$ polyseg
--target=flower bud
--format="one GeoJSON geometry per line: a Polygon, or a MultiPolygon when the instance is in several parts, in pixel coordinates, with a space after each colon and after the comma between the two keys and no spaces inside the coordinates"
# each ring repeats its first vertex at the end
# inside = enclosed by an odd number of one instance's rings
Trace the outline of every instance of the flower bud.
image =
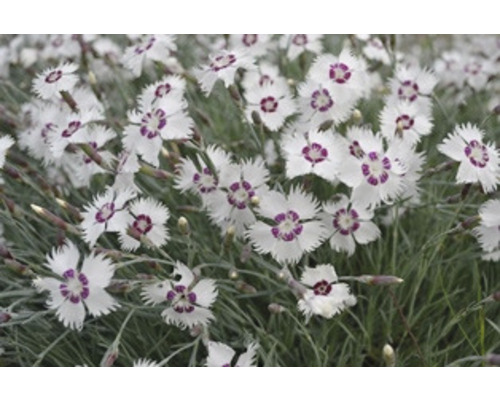
{"type": "Polygon", "coordinates": [[[237,270],[238,269],[233,268],[229,271],[229,275],[228,273],[230,279],[235,280],[239,278],[239,274],[237,270]]]}
{"type": "Polygon", "coordinates": [[[8,322],[11,318],[11,315],[9,313],[5,312],[0,312],[0,324],[8,322]]]}
{"type": "Polygon", "coordinates": [[[249,284],[241,280],[236,282],[236,289],[246,294],[254,294],[257,292],[256,288],[249,284]]]}
{"type": "Polygon", "coordinates": [[[182,235],[187,236],[190,234],[190,229],[188,220],[184,217],[182,216],[178,219],[178,223],[177,224],[180,231],[182,235]]]}
{"type": "Polygon", "coordinates": [[[247,244],[242,249],[240,255],[240,261],[243,263],[245,263],[250,259],[252,252],[251,246],[247,244]]]}
{"type": "Polygon", "coordinates": [[[258,126],[262,124],[262,121],[258,112],[254,111],[252,111],[251,116],[252,120],[256,126],[257,124],[258,126]]]}
{"type": "Polygon", "coordinates": [[[112,367],[118,357],[119,353],[118,343],[117,342],[113,342],[112,344],[106,352],[104,356],[101,361],[100,366],[103,367],[112,367]]]}
{"type": "Polygon", "coordinates": [[[277,303],[271,303],[268,305],[268,309],[271,314],[279,314],[285,311],[286,309],[285,307],[277,303]]]}
{"type": "Polygon", "coordinates": [[[360,124],[362,122],[363,116],[360,110],[359,109],[355,109],[352,114],[352,118],[354,123],[356,124],[360,124]]]}
{"type": "Polygon", "coordinates": [[[256,195],[255,195],[251,197],[250,201],[252,206],[255,207],[259,206],[260,202],[260,198],[256,195]]]}
{"type": "Polygon", "coordinates": [[[70,232],[77,235],[81,235],[80,234],[79,230],[74,226],[68,223],[62,219],[44,208],[34,204],[31,204],[31,207],[35,213],[41,217],[54,225],[62,230],[70,232]]]}
{"type": "Polygon", "coordinates": [[[389,344],[385,344],[382,351],[384,360],[387,367],[394,367],[396,363],[396,358],[395,353],[393,347],[389,344]]]}
{"type": "Polygon", "coordinates": [[[491,365],[498,366],[500,366],[500,354],[488,354],[486,357],[486,362],[491,365]]]}
{"type": "Polygon", "coordinates": [[[359,282],[374,286],[385,286],[399,284],[403,283],[403,279],[395,276],[383,275],[362,275],[353,279],[359,282]]]}
{"type": "Polygon", "coordinates": [[[227,228],[225,237],[224,238],[224,244],[223,242],[224,251],[226,251],[227,252],[230,248],[235,236],[236,231],[234,225],[233,227],[232,225],[227,228]]]}

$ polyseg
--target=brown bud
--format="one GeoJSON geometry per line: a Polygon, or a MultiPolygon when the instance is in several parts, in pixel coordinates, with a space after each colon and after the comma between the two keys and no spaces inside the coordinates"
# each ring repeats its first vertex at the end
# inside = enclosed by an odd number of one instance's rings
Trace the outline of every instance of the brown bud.
{"type": "Polygon", "coordinates": [[[286,309],[285,307],[279,304],[275,303],[271,303],[268,305],[268,309],[271,314],[279,314],[285,311],[286,309]]]}
{"type": "Polygon", "coordinates": [[[241,280],[236,282],[236,288],[240,291],[246,294],[254,294],[257,292],[256,288],[249,284],[241,280]]]}
{"type": "Polygon", "coordinates": [[[370,285],[375,286],[385,286],[399,284],[403,283],[403,279],[395,276],[381,275],[363,275],[355,278],[356,281],[370,285]]]}
{"type": "Polygon", "coordinates": [[[6,312],[0,312],[0,324],[8,322],[11,318],[12,318],[10,314],[6,312]]]}

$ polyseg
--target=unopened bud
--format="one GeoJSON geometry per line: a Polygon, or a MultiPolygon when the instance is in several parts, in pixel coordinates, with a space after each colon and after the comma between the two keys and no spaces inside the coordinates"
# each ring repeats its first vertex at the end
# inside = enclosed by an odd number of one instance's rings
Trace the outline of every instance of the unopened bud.
{"type": "Polygon", "coordinates": [[[285,311],[286,309],[285,307],[279,304],[275,303],[271,303],[268,305],[268,309],[270,313],[275,314],[279,314],[285,311]]]}
{"type": "Polygon", "coordinates": [[[394,367],[396,363],[396,358],[395,353],[393,347],[389,344],[385,344],[383,348],[383,356],[385,363],[387,367],[394,367]]]}
{"type": "Polygon", "coordinates": [[[359,282],[374,286],[384,286],[400,284],[403,282],[403,279],[395,276],[381,275],[362,275],[353,279],[359,282]]]}
{"type": "Polygon", "coordinates": [[[236,282],[236,288],[240,291],[246,294],[254,294],[257,292],[256,288],[249,284],[241,280],[236,282]]]}
{"type": "Polygon", "coordinates": [[[499,104],[495,106],[492,111],[494,113],[492,114],[500,115],[500,104],[499,104]]]}
{"type": "Polygon", "coordinates": [[[287,80],[287,84],[292,87],[296,85],[296,81],[294,79],[290,78],[287,80]]]}
{"type": "Polygon", "coordinates": [[[252,111],[251,116],[253,121],[255,125],[259,125],[258,126],[262,124],[262,121],[260,116],[258,112],[256,111],[252,111]]]}
{"type": "Polygon", "coordinates": [[[187,236],[190,234],[190,229],[188,220],[184,217],[182,216],[178,219],[178,223],[177,224],[180,231],[182,235],[187,236]]]}
{"type": "Polygon", "coordinates": [[[110,293],[119,294],[125,294],[131,292],[133,288],[131,284],[127,281],[123,280],[119,280],[113,281],[113,279],[107,288],[107,289],[110,293]]]}
{"type": "Polygon", "coordinates": [[[363,116],[360,110],[359,109],[355,109],[352,114],[352,118],[354,122],[354,123],[359,124],[362,122],[363,116]]]}
{"type": "Polygon", "coordinates": [[[170,153],[167,148],[163,147],[161,149],[161,153],[164,158],[168,158],[170,157],[170,153]]]}
{"type": "Polygon", "coordinates": [[[234,100],[238,103],[242,102],[241,101],[241,97],[238,91],[238,90],[235,85],[230,85],[228,89],[230,94],[233,99],[234,100]]]}
{"type": "Polygon", "coordinates": [[[12,318],[10,314],[6,312],[0,312],[0,324],[8,322],[11,318],[12,318]]]}
{"type": "Polygon", "coordinates": [[[21,263],[14,259],[5,259],[4,262],[7,267],[12,271],[17,274],[24,276],[31,276],[33,275],[33,271],[27,266],[21,263]]]}
{"type": "Polygon", "coordinates": [[[252,206],[255,207],[259,206],[260,204],[260,198],[257,196],[255,195],[251,197],[250,201],[252,206]]]}
{"type": "Polygon", "coordinates": [[[250,245],[248,244],[242,248],[240,255],[240,260],[242,263],[246,263],[250,258],[252,254],[252,250],[250,245]]]}
{"type": "Polygon", "coordinates": [[[75,207],[64,200],[60,198],[55,198],[56,202],[64,209],[66,210],[73,216],[80,221],[83,220],[79,210],[75,207]]]}
{"type": "Polygon", "coordinates": [[[200,336],[203,332],[203,326],[199,324],[195,324],[190,330],[190,336],[192,337],[196,337],[200,336]]]}
{"type": "Polygon", "coordinates": [[[161,169],[157,169],[143,163],[140,167],[139,171],[144,174],[158,179],[167,180],[172,178],[174,176],[169,172],[161,169]]]}
{"type": "Polygon", "coordinates": [[[231,225],[227,228],[226,233],[224,239],[223,247],[226,252],[230,249],[231,245],[233,242],[235,235],[236,231],[235,227],[231,225]]]}
{"type": "Polygon", "coordinates": [[[119,353],[118,343],[117,342],[113,342],[113,343],[107,351],[101,361],[100,366],[103,367],[112,367],[118,357],[119,353]]]}
{"type": "Polygon", "coordinates": [[[230,279],[235,280],[239,278],[239,274],[237,270],[234,268],[232,268],[229,272],[228,276],[229,276],[230,279]]]}
{"type": "Polygon", "coordinates": [[[333,120],[327,120],[320,125],[318,129],[320,131],[326,131],[330,129],[333,125],[333,120]]]}
{"type": "Polygon", "coordinates": [[[500,302],[500,291],[496,292],[492,295],[492,296],[494,300],[500,302]]]}
{"type": "Polygon", "coordinates": [[[88,76],[89,80],[89,84],[92,86],[96,86],[97,85],[97,81],[96,76],[93,72],[94,71],[89,71],[88,76]]]}
{"type": "Polygon", "coordinates": [[[402,137],[402,135],[404,131],[404,125],[403,121],[398,121],[396,125],[396,132],[397,136],[402,137]]]}
{"type": "Polygon", "coordinates": [[[31,207],[35,213],[44,219],[61,229],[70,232],[74,234],[79,235],[80,233],[76,227],[68,223],[59,217],[55,215],[46,209],[35,204],[31,204],[31,207]]]}
{"type": "Polygon", "coordinates": [[[70,108],[73,112],[78,112],[78,105],[77,103],[70,93],[66,91],[60,91],[61,96],[64,101],[70,108]]]}

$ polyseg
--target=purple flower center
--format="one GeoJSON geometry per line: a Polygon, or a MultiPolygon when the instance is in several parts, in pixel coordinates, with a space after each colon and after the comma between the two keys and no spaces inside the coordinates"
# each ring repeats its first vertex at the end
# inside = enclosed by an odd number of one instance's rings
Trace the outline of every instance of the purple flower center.
{"type": "Polygon", "coordinates": [[[193,181],[197,186],[199,191],[203,194],[209,193],[213,191],[217,188],[218,184],[218,180],[217,179],[209,168],[205,167],[200,173],[196,172],[193,176],[193,181]]]}
{"type": "MultiPolygon", "coordinates": [[[[97,144],[96,142],[92,141],[90,142],[88,142],[88,144],[92,149],[97,150],[98,145],[97,144]]],[[[89,157],[85,155],[83,158],[85,164],[89,164],[93,161],[92,158],[89,157]]]]}
{"type": "Polygon", "coordinates": [[[152,220],[149,216],[144,214],[141,214],[136,217],[134,222],[133,223],[133,228],[141,234],[147,234],[152,228],[153,227],[152,220]]]}
{"type": "Polygon", "coordinates": [[[108,202],[110,203],[105,203],[98,211],[95,215],[95,218],[97,222],[101,223],[105,223],[112,218],[115,212],[115,206],[114,202],[108,202]]]}
{"type": "Polygon", "coordinates": [[[260,107],[262,111],[267,113],[271,113],[276,111],[278,107],[278,102],[273,96],[269,96],[264,98],[260,101],[260,107]]]}
{"type": "Polygon", "coordinates": [[[323,88],[324,89],[316,90],[312,94],[312,98],[310,104],[312,108],[321,112],[324,112],[331,108],[334,104],[334,102],[330,95],[328,90],[323,88]]]}
{"type": "Polygon", "coordinates": [[[151,37],[145,45],[138,45],[134,50],[135,53],[139,55],[151,49],[156,39],[155,37],[151,37]]]}
{"type": "Polygon", "coordinates": [[[157,86],[154,93],[156,98],[161,98],[169,94],[172,88],[170,84],[168,83],[164,83],[166,84],[161,84],[157,86]]]}
{"type": "Polygon", "coordinates": [[[286,213],[277,214],[274,218],[276,225],[271,228],[271,232],[274,237],[281,240],[288,242],[293,240],[300,235],[303,230],[303,226],[300,222],[300,218],[299,214],[292,210],[291,210],[286,213]]]}
{"type": "Polygon", "coordinates": [[[56,82],[61,79],[63,74],[61,70],[54,70],[56,71],[51,71],[45,78],[45,82],[51,84],[56,82]]]}
{"type": "Polygon", "coordinates": [[[486,146],[476,140],[471,140],[465,148],[464,151],[469,160],[473,166],[480,168],[485,168],[489,161],[489,156],[488,151],[486,146]]]}
{"type": "Polygon", "coordinates": [[[67,137],[71,137],[81,126],[81,122],[79,121],[73,121],[68,124],[67,128],[62,131],[61,136],[67,138],[67,137]]]}
{"type": "Polygon", "coordinates": [[[88,279],[85,274],[77,272],[73,269],[68,269],[63,273],[64,283],[61,283],[59,287],[61,295],[73,303],[78,304],[82,300],[86,299],[89,295],[88,279]]]}
{"type": "Polygon", "coordinates": [[[383,50],[384,48],[383,44],[380,39],[376,38],[372,38],[368,40],[368,44],[375,48],[379,50],[383,50]]]}
{"type": "Polygon", "coordinates": [[[321,295],[325,296],[329,294],[331,292],[332,288],[332,284],[326,281],[326,280],[322,280],[318,282],[313,286],[314,295],[321,295]]]}
{"type": "Polygon", "coordinates": [[[153,109],[152,111],[145,113],[141,120],[140,131],[141,135],[149,139],[152,139],[160,135],[160,131],[166,126],[167,122],[166,113],[161,109],[153,109]]]}
{"type": "Polygon", "coordinates": [[[48,141],[48,135],[50,132],[54,132],[55,125],[52,123],[48,123],[42,128],[41,133],[40,133],[43,139],[44,143],[47,143],[48,141]]]}
{"type": "Polygon", "coordinates": [[[303,34],[296,34],[298,35],[294,35],[292,39],[292,43],[297,46],[305,46],[308,42],[307,35],[303,34]]]}
{"type": "Polygon", "coordinates": [[[480,63],[476,62],[472,62],[465,65],[464,69],[467,74],[476,75],[477,75],[481,72],[482,68],[482,66],[480,63]]]}
{"type": "Polygon", "coordinates": [[[377,152],[370,152],[364,159],[364,161],[361,167],[363,175],[365,176],[369,184],[376,186],[379,184],[384,184],[389,178],[388,172],[391,168],[391,163],[388,157],[384,156],[381,160],[377,152]]]}
{"type": "Polygon", "coordinates": [[[302,153],[305,159],[314,165],[323,161],[328,157],[328,153],[327,149],[320,144],[315,142],[310,145],[305,146],[302,150],[302,153]]]}
{"type": "Polygon", "coordinates": [[[194,292],[190,292],[186,286],[182,285],[176,285],[172,290],[168,291],[166,298],[170,301],[175,312],[180,313],[189,313],[193,312],[195,308],[194,305],[196,301],[197,297],[194,292]]]}
{"type": "Polygon", "coordinates": [[[416,100],[418,96],[419,86],[414,82],[410,80],[405,80],[407,81],[402,82],[398,90],[398,97],[402,100],[406,100],[412,102],[416,100]]]}
{"type": "Polygon", "coordinates": [[[334,228],[339,231],[342,235],[346,236],[356,231],[360,226],[359,219],[359,215],[355,209],[348,210],[343,208],[334,213],[333,224],[334,228]]]}
{"type": "Polygon", "coordinates": [[[232,183],[229,187],[229,191],[227,197],[228,202],[232,205],[236,207],[241,210],[246,208],[248,202],[255,194],[251,184],[244,180],[240,182],[236,182],[232,183]]]}
{"type": "Polygon", "coordinates": [[[396,122],[396,124],[402,123],[401,124],[403,130],[407,130],[412,128],[414,124],[414,119],[412,118],[408,115],[406,114],[404,114],[397,117],[396,122]]]}
{"type": "Polygon", "coordinates": [[[266,84],[274,84],[274,80],[268,75],[266,74],[262,74],[259,80],[259,84],[260,86],[264,86],[266,84]]]}
{"type": "Polygon", "coordinates": [[[215,58],[210,65],[210,68],[215,72],[217,72],[228,67],[236,62],[236,56],[231,53],[223,55],[220,55],[216,57],[215,58]]]}
{"type": "Polygon", "coordinates": [[[330,66],[329,77],[337,83],[342,84],[346,83],[350,78],[352,74],[347,65],[343,63],[336,63],[330,66]]]}
{"type": "Polygon", "coordinates": [[[349,147],[350,153],[353,156],[359,159],[363,158],[365,155],[365,153],[361,147],[361,146],[357,140],[354,140],[350,145],[349,147]]]}
{"type": "Polygon", "coordinates": [[[245,46],[250,47],[256,44],[258,40],[258,35],[256,34],[244,34],[242,38],[242,41],[245,46]]]}

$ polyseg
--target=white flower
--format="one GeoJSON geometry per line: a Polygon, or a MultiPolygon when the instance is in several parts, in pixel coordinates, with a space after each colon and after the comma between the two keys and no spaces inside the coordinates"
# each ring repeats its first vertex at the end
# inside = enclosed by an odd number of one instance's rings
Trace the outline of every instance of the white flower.
{"type": "Polygon", "coordinates": [[[356,299],[350,292],[349,286],[344,283],[336,283],[338,280],[334,267],[329,264],[322,264],[312,268],[306,267],[301,279],[302,284],[308,287],[302,299],[298,300],[298,308],[305,316],[308,321],[312,315],[318,315],[328,320],[348,307],[356,305],[356,299]]]}
{"type": "Polygon", "coordinates": [[[310,79],[299,86],[298,90],[299,94],[299,103],[301,115],[299,119],[311,129],[316,129],[323,123],[327,121],[332,121],[335,125],[347,120],[350,116],[355,104],[356,98],[352,96],[346,95],[345,90],[338,85],[334,86],[331,82],[326,81],[322,83],[310,79]]]}
{"type": "Polygon", "coordinates": [[[249,120],[252,121],[252,113],[257,113],[265,126],[272,131],[277,131],[284,123],[286,118],[292,115],[296,110],[296,105],[290,93],[288,86],[280,81],[271,84],[270,82],[266,83],[261,86],[255,86],[246,93],[247,106],[245,112],[249,120]]]}
{"type": "Polygon", "coordinates": [[[495,75],[495,67],[487,60],[478,57],[474,57],[463,61],[463,71],[465,82],[471,87],[475,90],[480,90],[485,88],[489,80],[490,76],[495,75]]]}
{"type": "Polygon", "coordinates": [[[133,151],[155,167],[159,167],[159,154],[163,144],[163,140],[169,140],[188,139],[192,134],[192,130],[193,122],[184,109],[185,105],[183,101],[173,102],[167,97],[162,97],[152,103],[150,97],[146,95],[139,106],[139,112],[130,112],[129,115],[130,124],[125,128],[123,142],[126,150],[133,151]]]}
{"type": "Polygon", "coordinates": [[[199,155],[198,160],[199,168],[191,159],[184,159],[180,164],[176,181],[175,187],[183,192],[190,191],[200,196],[205,206],[208,200],[219,190],[219,180],[218,176],[223,168],[231,163],[230,155],[223,150],[214,146],[211,146],[206,149],[206,153],[216,171],[213,171],[199,155]]]}
{"type": "Polygon", "coordinates": [[[188,104],[184,104],[183,99],[186,83],[184,79],[178,76],[173,75],[147,86],[139,97],[139,103],[146,107],[153,105],[161,101],[163,107],[168,110],[172,108],[178,109],[179,107],[186,108],[188,104]]]}
{"type": "Polygon", "coordinates": [[[82,330],[85,317],[86,308],[89,314],[96,317],[107,314],[117,309],[120,305],[103,289],[108,286],[115,270],[115,266],[101,254],[92,253],[83,260],[82,267],[78,269],[80,255],[78,249],[71,241],[67,241],[65,245],[58,249],[54,249],[51,254],[47,256],[47,267],[60,278],[37,278],[34,282],[35,287],[40,291],[49,291],[51,295],[46,305],[51,309],[55,309],[58,319],[67,327],[71,329],[82,330]]]}
{"type": "MultiPolygon", "coordinates": [[[[208,356],[206,362],[206,367],[229,367],[233,366],[233,360],[235,355],[235,351],[225,344],[218,342],[208,341],[208,356]]],[[[258,347],[257,343],[253,342],[248,345],[246,352],[241,354],[234,363],[234,367],[255,367],[255,358],[258,347]]]]}
{"type": "Polygon", "coordinates": [[[298,262],[304,253],[310,252],[319,246],[324,238],[326,231],[324,226],[317,218],[319,203],[310,195],[304,193],[297,188],[293,188],[287,196],[275,191],[270,191],[260,199],[260,205],[257,212],[270,223],[258,221],[248,229],[247,236],[258,253],[270,253],[278,262],[291,263],[298,262]]]}
{"type": "Polygon", "coordinates": [[[181,262],[177,262],[172,275],[180,275],[180,281],[168,280],[145,286],[141,295],[146,304],[156,305],[166,301],[170,304],[161,314],[167,324],[175,325],[183,329],[192,327],[196,325],[208,325],[215,317],[209,308],[215,301],[218,294],[214,279],[200,279],[193,274],[190,269],[181,262]]]}
{"type": "Polygon", "coordinates": [[[286,161],[286,171],[287,177],[291,179],[295,177],[312,173],[325,179],[332,182],[336,181],[338,159],[334,156],[334,152],[339,144],[335,135],[331,132],[319,132],[314,130],[304,134],[296,132],[284,137],[281,144],[281,148],[286,161]]]}
{"type": "MultiPolygon", "coordinates": [[[[131,227],[136,235],[145,237],[153,246],[160,247],[164,245],[169,240],[169,235],[168,230],[165,225],[171,215],[168,208],[155,200],[150,198],[145,198],[134,201],[129,207],[129,215],[127,219],[127,226],[131,227]]],[[[122,248],[129,251],[137,249],[141,243],[135,238],[123,231],[119,233],[120,244],[122,248]]]]}
{"type": "Polygon", "coordinates": [[[366,70],[366,66],[364,62],[351,54],[350,50],[344,49],[338,57],[327,53],[316,58],[309,71],[308,78],[318,83],[324,83],[329,82],[331,86],[341,90],[341,97],[348,98],[352,98],[356,100],[368,94],[368,78],[366,70]]]}
{"type": "Polygon", "coordinates": [[[366,42],[365,46],[363,48],[363,53],[367,58],[371,60],[378,61],[386,65],[390,65],[390,58],[386,48],[380,39],[375,37],[376,38],[369,38],[366,42]]]}
{"type": "Polygon", "coordinates": [[[241,48],[245,49],[254,57],[259,57],[265,55],[269,47],[269,43],[271,38],[270,35],[262,34],[231,34],[229,40],[229,42],[232,48],[241,48]]]}
{"type": "Polygon", "coordinates": [[[402,193],[404,186],[403,176],[407,168],[404,162],[404,156],[407,152],[400,143],[390,145],[388,149],[384,150],[383,141],[380,135],[374,135],[370,131],[362,129],[353,129],[347,135],[350,140],[346,144],[339,163],[339,179],[353,189],[351,199],[361,207],[376,207],[382,202],[389,203],[402,193]]]}
{"type": "Polygon", "coordinates": [[[242,237],[246,228],[255,222],[256,218],[251,208],[251,202],[253,197],[262,198],[268,190],[266,183],[269,178],[269,174],[262,160],[255,161],[244,161],[239,164],[230,164],[222,167],[219,176],[219,190],[215,191],[214,194],[207,199],[207,206],[210,218],[222,228],[224,233],[230,225],[234,227],[236,235],[242,237]]]}
{"type": "Polygon", "coordinates": [[[127,226],[128,213],[125,209],[125,203],[135,196],[130,190],[120,191],[118,192],[110,188],[106,192],[95,197],[93,203],[85,207],[85,212],[82,213],[83,220],[81,224],[84,239],[91,247],[94,246],[100,235],[105,232],[122,232],[126,230],[127,226]]]}
{"type": "Polygon", "coordinates": [[[0,137],[0,168],[3,168],[5,161],[6,154],[9,148],[15,143],[14,139],[9,136],[4,136],[0,137]]]}
{"type": "Polygon", "coordinates": [[[78,81],[78,77],[74,73],[79,67],[73,63],[64,63],[66,64],[61,64],[57,67],[47,69],[36,77],[33,83],[33,90],[40,98],[48,100],[58,95],[60,91],[71,91],[78,81]]]}
{"type": "Polygon", "coordinates": [[[135,44],[127,48],[123,57],[123,64],[138,78],[141,74],[144,66],[147,60],[163,62],[169,57],[171,51],[175,51],[177,48],[172,35],[145,35],[135,44]]]}
{"type": "Polygon", "coordinates": [[[500,200],[496,199],[492,199],[483,204],[479,210],[479,213],[481,220],[480,226],[473,229],[474,234],[478,240],[484,252],[483,259],[494,261],[500,260],[500,200]]]}
{"type": "Polygon", "coordinates": [[[209,56],[209,63],[194,71],[194,74],[200,85],[203,92],[208,96],[211,92],[215,83],[219,79],[223,81],[225,86],[227,87],[234,83],[235,74],[238,69],[250,69],[254,67],[253,57],[248,52],[241,49],[234,49],[232,50],[221,50],[218,54],[209,56]]]}
{"type": "Polygon", "coordinates": [[[159,364],[155,361],[148,359],[139,359],[135,361],[134,360],[133,367],[141,367],[139,368],[146,367],[159,367],[159,364]]]}
{"type": "Polygon", "coordinates": [[[500,160],[498,151],[493,144],[483,143],[484,132],[477,127],[469,124],[456,127],[454,132],[445,139],[442,144],[438,145],[438,150],[447,156],[460,163],[456,178],[457,184],[466,183],[474,183],[479,182],[482,186],[483,190],[488,193],[495,190],[500,180],[500,160]]]}
{"type": "Polygon", "coordinates": [[[329,202],[323,205],[323,212],[321,215],[324,224],[328,231],[329,242],[332,249],[336,251],[346,251],[350,257],[353,253],[354,254],[356,243],[365,244],[373,241],[379,238],[381,234],[380,230],[374,223],[370,221],[373,217],[374,213],[365,207],[361,207],[356,204],[351,204],[346,195],[340,195],[338,200],[329,202]]]}
{"type": "Polygon", "coordinates": [[[283,35],[280,40],[280,47],[286,49],[288,59],[292,61],[305,51],[309,51],[313,53],[317,54],[321,53],[322,49],[321,39],[323,35],[311,34],[296,34],[292,35],[283,35]]]}
{"type": "Polygon", "coordinates": [[[245,74],[242,81],[242,85],[246,92],[252,91],[254,87],[262,87],[265,85],[272,85],[277,82],[282,86],[286,86],[287,82],[285,78],[280,75],[279,68],[275,65],[264,62],[258,64],[256,69],[249,70],[245,74]]]}
{"type": "Polygon", "coordinates": [[[417,144],[421,139],[421,137],[430,134],[433,126],[431,117],[420,111],[414,104],[406,102],[399,102],[386,105],[381,114],[380,119],[381,125],[380,129],[382,135],[390,141],[397,140],[402,140],[413,146],[417,144]]]}

